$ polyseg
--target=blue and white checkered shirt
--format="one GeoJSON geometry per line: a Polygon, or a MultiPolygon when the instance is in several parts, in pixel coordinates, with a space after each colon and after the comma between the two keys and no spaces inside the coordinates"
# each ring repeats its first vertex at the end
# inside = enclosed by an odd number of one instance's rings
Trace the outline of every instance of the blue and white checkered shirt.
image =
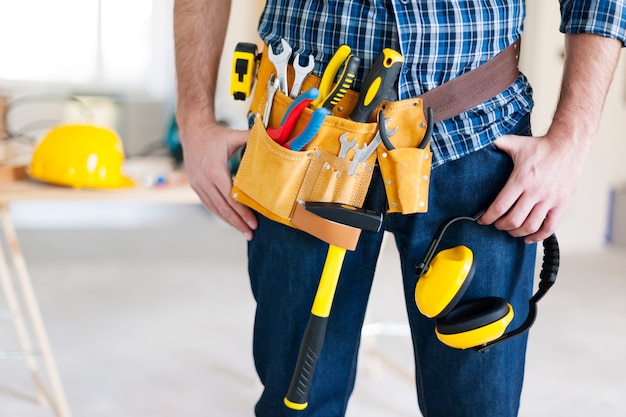
{"type": "MultiPolygon", "coordinates": [[[[286,39],[294,49],[294,53],[313,54],[317,63],[314,73],[319,76],[337,48],[342,44],[348,44],[361,60],[359,81],[384,47],[394,48],[403,54],[405,61],[398,83],[398,98],[403,99],[415,97],[475,68],[492,58],[521,36],[525,11],[524,0],[475,0],[453,1],[417,0],[355,0],[351,1],[331,0],[268,0],[259,24],[260,37],[269,45],[278,45],[281,37],[286,39]]],[[[482,148],[509,131],[523,117],[530,112],[533,104],[531,88],[525,76],[521,73],[518,80],[504,92],[467,112],[436,124],[431,144],[434,167],[482,148]]],[[[562,15],[561,31],[568,33],[590,32],[626,41],[626,0],[560,0],[562,15]]]]}

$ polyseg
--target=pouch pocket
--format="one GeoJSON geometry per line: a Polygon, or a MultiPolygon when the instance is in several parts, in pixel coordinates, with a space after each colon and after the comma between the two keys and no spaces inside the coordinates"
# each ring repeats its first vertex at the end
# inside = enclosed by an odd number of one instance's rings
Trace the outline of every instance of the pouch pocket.
{"type": "Polygon", "coordinates": [[[424,149],[411,147],[388,150],[379,149],[378,159],[385,187],[389,207],[388,212],[398,212],[404,214],[422,213],[428,211],[428,197],[432,156],[429,146],[424,149]]]}
{"type": "Polygon", "coordinates": [[[341,203],[357,207],[362,207],[371,180],[375,158],[375,154],[365,163],[359,165],[353,175],[348,174],[352,161],[343,159],[321,149],[316,149],[313,153],[311,163],[300,193],[299,200],[306,201],[341,203]]]}
{"type": "Polygon", "coordinates": [[[258,116],[251,130],[245,152],[234,181],[231,194],[234,199],[276,221],[292,226],[290,221],[296,205],[300,201],[336,202],[361,207],[365,198],[371,179],[376,158],[376,151],[363,163],[358,164],[352,176],[348,174],[352,161],[337,157],[334,153],[323,148],[339,146],[338,134],[334,130],[332,116],[328,120],[320,132],[320,137],[314,140],[314,148],[298,152],[290,150],[278,144],[268,136],[258,116]]]}
{"type": "Polygon", "coordinates": [[[258,116],[251,130],[244,154],[234,181],[231,194],[234,199],[272,219],[283,223],[288,224],[302,184],[311,162],[311,152],[296,152],[279,145],[268,136],[258,116]]]}
{"type": "MultiPolygon", "coordinates": [[[[389,212],[414,213],[427,211],[428,189],[430,172],[431,156],[429,147],[422,149],[415,148],[424,135],[425,122],[421,99],[403,100],[384,104],[385,120],[389,122],[388,128],[396,132],[390,140],[397,149],[388,152],[382,143],[365,161],[352,166],[356,148],[362,149],[371,143],[378,130],[377,123],[359,123],[345,118],[332,115],[327,116],[315,137],[300,151],[292,151],[275,142],[267,133],[261,119],[267,98],[266,90],[257,90],[259,98],[252,109],[257,116],[249,137],[247,146],[236,176],[231,195],[236,200],[273,220],[298,228],[291,220],[299,202],[335,202],[361,208],[367,194],[377,158],[380,162],[389,201],[389,212]],[[340,159],[341,140],[343,134],[354,145],[344,156],[340,159]]],[[[268,118],[269,126],[277,127],[293,100],[278,90],[274,96],[268,118]]],[[[305,108],[293,131],[300,132],[305,128],[312,114],[311,108],[305,108]]]]}

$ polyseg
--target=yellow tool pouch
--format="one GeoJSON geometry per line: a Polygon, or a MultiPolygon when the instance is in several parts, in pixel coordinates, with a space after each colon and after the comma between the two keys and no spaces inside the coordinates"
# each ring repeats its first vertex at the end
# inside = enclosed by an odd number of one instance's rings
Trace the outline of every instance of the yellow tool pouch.
{"type": "MultiPolygon", "coordinates": [[[[315,137],[300,151],[293,151],[275,142],[268,134],[262,120],[268,94],[265,85],[273,70],[272,64],[264,58],[259,68],[259,79],[251,107],[256,117],[233,186],[231,194],[234,199],[271,219],[305,231],[348,249],[354,248],[358,239],[336,223],[325,220],[305,211],[301,202],[333,202],[362,208],[369,187],[376,162],[380,164],[389,204],[389,212],[410,213],[426,212],[428,207],[428,190],[432,157],[429,145],[424,149],[417,148],[427,130],[421,99],[415,99],[383,103],[388,130],[398,130],[390,139],[396,149],[390,151],[381,143],[366,161],[359,163],[353,173],[349,174],[354,156],[354,146],[343,159],[338,156],[341,148],[340,137],[345,134],[350,141],[356,140],[356,147],[362,148],[373,140],[378,130],[377,122],[359,123],[346,118],[358,99],[357,93],[349,91],[334,109],[333,115],[327,116],[315,137]],[[337,242],[336,234],[345,234],[344,241],[337,242]]],[[[272,103],[268,127],[278,127],[287,109],[293,100],[277,90],[272,103]]],[[[312,109],[305,108],[294,129],[295,134],[303,130],[312,114],[312,109]]],[[[303,86],[302,92],[319,84],[319,78],[310,75],[303,86]]],[[[293,71],[290,67],[289,78],[293,79],[293,71]]]]}

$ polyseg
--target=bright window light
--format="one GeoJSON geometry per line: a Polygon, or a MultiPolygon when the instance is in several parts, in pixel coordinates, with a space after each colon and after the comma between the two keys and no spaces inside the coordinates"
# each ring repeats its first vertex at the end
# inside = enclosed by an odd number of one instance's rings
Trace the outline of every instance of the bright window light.
{"type": "Polygon", "coordinates": [[[153,63],[152,49],[154,45],[153,26],[153,0],[0,0],[0,81],[27,82],[76,85],[97,88],[109,87],[118,88],[145,86],[153,63]]]}
{"type": "Polygon", "coordinates": [[[98,2],[81,0],[22,0],[18,1],[0,0],[0,54],[2,61],[0,68],[0,79],[41,82],[82,83],[89,82],[96,72],[98,32],[98,2]]]}

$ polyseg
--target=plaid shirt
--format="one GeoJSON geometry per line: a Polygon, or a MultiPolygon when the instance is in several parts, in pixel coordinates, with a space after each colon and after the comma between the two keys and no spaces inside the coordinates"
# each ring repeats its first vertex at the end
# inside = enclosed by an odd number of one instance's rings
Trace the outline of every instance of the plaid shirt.
{"type": "MultiPolygon", "coordinates": [[[[525,13],[524,0],[485,0],[449,1],[421,0],[355,0],[351,1],[329,0],[268,0],[259,24],[260,37],[269,45],[278,45],[281,37],[287,39],[295,53],[313,54],[316,60],[315,75],[321,76],[326,64],[341,44],[348,44],[362,61],[358,79],[362,80],[365,72],[384,48],[394,48],[403,54],[405,62],[399,78],[397,96],[402,99],[415,97],[475,68],[492,58],[521,36],[525,13]]],[[[434,167],[482,148],[509,131],[532,109],[532,90],[525,76],[521,73],[518,80],[501,94],[462,114],[436,124],[431,143],[434,167]]],[[[625,0],[560,0],[562,16],[561,31],[568,33],[590,32],[626,41],[626,11],[625,0]]]]}

